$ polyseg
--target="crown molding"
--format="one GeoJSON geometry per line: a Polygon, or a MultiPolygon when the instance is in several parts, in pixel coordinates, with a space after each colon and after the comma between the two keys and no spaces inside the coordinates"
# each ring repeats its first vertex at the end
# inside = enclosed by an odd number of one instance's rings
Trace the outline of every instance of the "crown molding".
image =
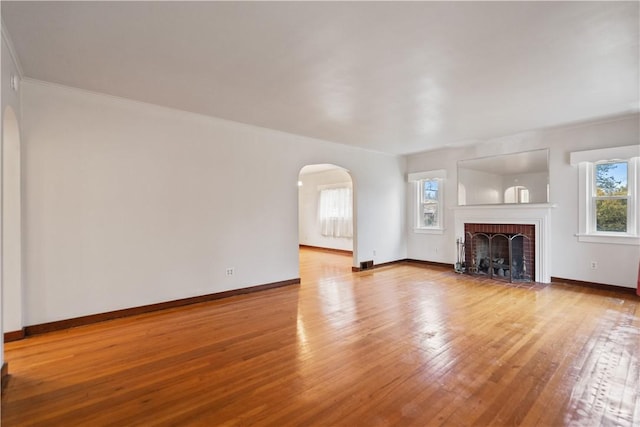
{"type": "Polygon", "coordinates": [[[6,26],[3,19],[2,19],[0,27],[1,29],[2,39],[6,42],[8,49],[10,55],[16,67],[18,74],[19,78],[22,79],[24,75],[23,69],[16,53],[14,47],[12,40],[7,30],[6,31],[6,26]]]}

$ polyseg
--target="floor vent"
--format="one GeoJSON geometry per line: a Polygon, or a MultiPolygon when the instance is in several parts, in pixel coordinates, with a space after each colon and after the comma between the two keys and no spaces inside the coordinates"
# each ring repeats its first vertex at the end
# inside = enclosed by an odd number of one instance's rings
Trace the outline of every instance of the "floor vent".
{"type": "Polygon", "coordinates": [[[360,269],[361,271],[364,270],[372,269],[373,267],[373,260],[367,260],[369,261],[364,261],[360,262],[360,269]]]}

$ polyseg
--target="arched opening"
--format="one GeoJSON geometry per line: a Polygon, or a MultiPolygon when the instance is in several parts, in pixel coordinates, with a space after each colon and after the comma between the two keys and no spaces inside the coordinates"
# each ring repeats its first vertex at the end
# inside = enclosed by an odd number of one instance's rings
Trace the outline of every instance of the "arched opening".
{"type": "Polygon", "coordinates": [[[21,248],[21,157],[19,124],[15,112],[11,107],[7,106],[3,114],[2,148],[2,288],[3,292],[2,299],[3,332],[16,332],[22,330],[22,271],[21,248]]]}
{"type": "Polygon", "coordinates": [[[504,203],[529,203],[529,191],[526,187],[522,186],[513,186],[506,189],[504,195],[504,203]]]}
{"type": "Polygon", "coordinates": [[[346,270],[350,271],[355,262],[354,240],[356,234],[354,192],[354,183],[349,171],[341,167],[330,164],[306,165],[300,170],[298,180],[298,227],[299,245],[301,249],[301,271],[305,260],[313,262],[319,258],[305,257],[304,254],[309,252],[339,255],[333,257],[333,265],[328,254],[324,258],[325,263],[324,274],[343,274],[346,270]]]}

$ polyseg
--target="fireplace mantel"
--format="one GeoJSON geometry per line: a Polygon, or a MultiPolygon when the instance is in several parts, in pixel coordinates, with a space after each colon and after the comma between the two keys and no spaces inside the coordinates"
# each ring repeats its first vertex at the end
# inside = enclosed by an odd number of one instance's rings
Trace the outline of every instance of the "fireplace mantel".
{"type": "Polygon", "coordinates": [[[464,239],[464,223],[510,224],[529,224],[535,226],[535,254],[536,258],[535,273],[536,281],[544,283],[550,283],[551,279],[550,271],[551,253],[550,235],[551,231],[551,210],[557,205],[547,203],[543,204],[507,204],[458,206],[453,208],[455,220],[455,232],[456,238],[464,239]]]}
{"type": "Polygon", "coordinates": [[[473,205],[462,205],[451,208],[456,211],[461,210],[478,210],[476,209],[485,210],[489,209],[494,210],[508,210],[513,209],[520,210],[543,209],[547,209],[554,208],[558,205],[549,203],[528,204],[524,203],[517,204],[495,204],[473,205]]]}

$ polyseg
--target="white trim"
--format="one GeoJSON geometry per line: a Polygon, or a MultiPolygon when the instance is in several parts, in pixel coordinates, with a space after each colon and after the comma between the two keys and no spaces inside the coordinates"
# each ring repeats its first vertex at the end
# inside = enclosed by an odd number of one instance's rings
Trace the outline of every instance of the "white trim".
{"type": "Polygon", "coordinates": [[[455,219],[455,236],[464,238],[464,223],[511,224],[534,225],[535,229],[535,278],[537,282],[547,283],[551,282],[550,270],[551,266],[551,210],[555,204],[541,204],[500,205],[468,206],[454,207],[455,219]]]}
{"type": "Polygon", "coordinates": [[[317,190],[319,191],[327,189],[343,188],[347,188],[352,189],[352,182],[340,182],[342,183],[325,184],[317,185],[317,190]]]}
{"type": "MultiPolygon", "coordinates": [[[[429,175],[428,177],[415,181],[411,181],[415,188],[415,194],[414,223],[413,228],[415,233],[432,234],[443,234],[444,230],[444,178],[434,176],[430,176],[431,172],[423,172],[425,173],[413,174],[414,175],[424,176],[429,175]],[[423,193],[422,182],[427,180],[436,181],[438,182],[438,198],[437,209],[438,225],[429,227],[427,226],[420,226],[422,211],[422,197],[423,193]]],[[[433,171],[433,175],[438,175],[442,172],[444,172],[446,176],[446,171],[442,170],[433,171]]]]}
{"type": "Polygon", "coordinates": [[[636,145],[632,145],[628,146],[614,147],[600,149],[571,152],[570,155],[570,164],[575,166],[583,162],[595,163],[600,161],[625,160],[640,156],[640,146],[636,145]]]}
{"type": "Polygon", "coordinates": [[[413,231],[416,233],[421,234],[433,234],[440,235],[444,234],[445,229],[443,228],[422,228],[414,227],[413,231]]]}
{"type": "Polygon", "coordinates": [[[438,179],[442,180],[446,179],[446,170],[443,169],[439,170],[435,170],[431,171],[419,172],[409,173],[407,176],[407,181],[411,182],[420,181],[428,179],[438,179]]]}
{"type": "Polygon", "coordinates": [[[5,41],[7,45],[10,55],[15,65],[18,72],[19,78],[22,79],[24,75],[22,66],[18,59],[18,57],[15,51],[13,43],[11,38],[7,30],[6,31],[6,26],[2,18],[1,25],[1,31],[2,37],[5,41]]]}
{"type": "MultiPolygon", "coordinates": [[[[640,157],[633,157],[619,160],[628,163],[628,174],[627,179],[628,193],[626,197],[628,201],[627,220],[627,233],[595,232],[595,208],[593,204],[594,197],[593,192],[595,167],[602,159],[593,162],[585,161],[578,162],[578,231],[575,235],[579,242],[636,245],[640,245],[638,232],[640,227],[638,223],[639,208],[638,197],[638,168],[640,168],[640,157]]],[[[598,152],[602,155],[607,153],[611,154],[610,148],[601,150],[590,150],[590,152],[598,152]]],[[[630,147],[617,147],[621,149],[630,147]]],[[[623,151],[617,151],[618,155],[623,151]]]]}
{"type": "Polygon", "coordinates": [[[548,203],[539,203],[517,204],[498,204],[476,205],[467,205],[455,206],[450,209],[458,211],[470,210],[470,211],[482,209],[501,210],[520,209],[524,210],[554,208],[558,206],[556,204],[548,203]]]}
{"type": "Polygon", "coordinates": [[[632,235],[624,234],[620,235],[608,234],[598,233],[600,234],[576,234],[576,236],[580,242],[597,243],[615,244],[630,245],[640,246],[640,237],[632,235]]]}

